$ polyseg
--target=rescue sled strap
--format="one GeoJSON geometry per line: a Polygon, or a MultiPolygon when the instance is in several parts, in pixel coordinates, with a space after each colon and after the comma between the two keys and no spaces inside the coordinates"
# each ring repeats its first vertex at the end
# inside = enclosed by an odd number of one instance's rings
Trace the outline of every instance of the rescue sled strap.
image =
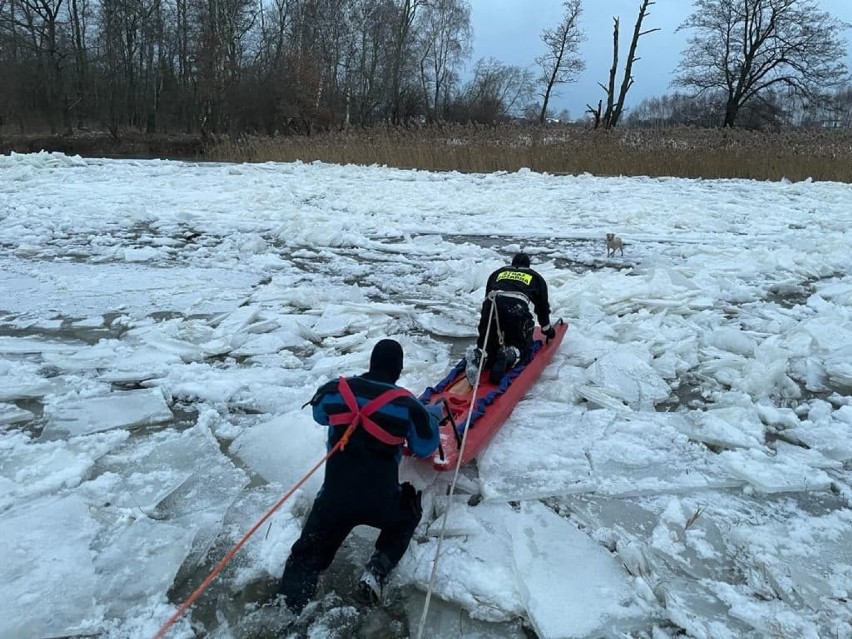
{"type": "MultiPolygon", "coordinates": [[[[524,294],[520,292],[494,290],[487,293],[487,298],[491,301],[492,305],[496,305],[496,301],[498,297],[516,299],[523,302],[528,305],[530,304],[529,298],[524,294]]],[[[503,347],[505,343],[504,332],[500,324],[499,314],[495,306],[493,315],[497,332],[499,346],[503,347]]]]}

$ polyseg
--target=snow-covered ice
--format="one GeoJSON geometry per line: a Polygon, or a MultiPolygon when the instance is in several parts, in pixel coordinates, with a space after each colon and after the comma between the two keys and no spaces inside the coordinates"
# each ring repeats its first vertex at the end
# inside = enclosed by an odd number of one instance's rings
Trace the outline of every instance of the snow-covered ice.
{"type": "MultiPolygon", "coordinates": [[[[487,274],[523,248],[549,283],[553,314],[570,324],[562,348],[477,462],[464,470],[452,503],[445,496],[451,477],[405,459],[401,472],[425,491],[426,516],[390,584],[398,599],[388,618],[347,607],[347,588],[369,554],[373,532],[358,528],[335,560],[309,637],[335,637],[335,620],[395,637],[415,636],[428,587],[433,593],[425,637],[647,638],[852,638],[852,264],[852,186],[841,184],[566,176],[520,172],[471,175],[304,163],[251,165],[87,159],[44,153],[0,157],[0,538],[8,551],[0,565],[0,637],[42,639],[73,635],[115,639],[151,637],[232,546],[325,452],[324,433],[303,405],[328,378],[365,370],[375,340],[394,336],[406,349],[402,383],[417,393],[442,378],[473,338],[487,274]],[[626,240],[624,257],[606,258],[604,235],[613,230],[626,240]]],[[[271,593],[322,478],[321,470],[254,535],[169,637],[241,639],[240,617],[271,593]]]]}

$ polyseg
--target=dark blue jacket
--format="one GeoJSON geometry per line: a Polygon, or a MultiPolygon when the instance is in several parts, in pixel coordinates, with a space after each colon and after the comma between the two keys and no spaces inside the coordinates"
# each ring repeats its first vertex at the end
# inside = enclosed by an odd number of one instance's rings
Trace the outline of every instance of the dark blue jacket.
{"type": "MultiPolygon", "coordinates": [[[[402,445],[387,444],[380,441],[359,425],[353,432],[346,446],[331,456],[326,464],[324,488],[328,488],[361,485],[377,482],[398,484],[398,467],[402,454],[402,445]]],[[[413,394],[407,392],[404,396],[396,398],[372,414],[371,418],[386,432],[396,437],[404,439],[410,451],[417,457],[426,458],[433,454],[438,447],[439,439],[438,417],[426,408],[413,394]]],[[[338,388],[338,380],[331,380],[318,389],[311,401],[315,421],[322,425],[329,425],[329,415],[350,412],[338,388]]],[[[362,375],[346,378],[359,406],[363,406],[386,391],[400,387],[376,378],[369,372],[362,375]]],[[[333,447],[346,430],[345,426],[330,426],[328,433],[328,447],[333,447]]]]}

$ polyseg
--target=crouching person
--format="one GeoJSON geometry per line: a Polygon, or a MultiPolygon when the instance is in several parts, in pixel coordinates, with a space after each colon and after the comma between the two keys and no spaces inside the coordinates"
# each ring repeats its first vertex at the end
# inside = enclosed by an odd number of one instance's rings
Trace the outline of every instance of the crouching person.
{"type": "Polygon", "coordinates": [[[369,371],[362,375],[330,381],[318,389],[311,401],[315,422],[329,426],[328,447],[333,448],[353,421],[358,422],[345,446],[333,454],[326,463],[324,482],[305,523],[301,536],[293,545],[282,576],[279,591],[290,610],[298,615],[314,597],[319,577],[331,564],[336,553],[352,529],[358,525],[368,525],[380,530],[373,553],[359,582],[362,595],[373,602],[379,601],[387,576],[404,555],[421,517],[420,493],[409,483],[399,485],[398,468],[404,442],[415,457],[428,457],[438,448],[440,407],[426,407],[410,392],[396,385],[403,367],[403,350],[398,342],[385,338],[376,344],[371,355],[369,371]]]}
{"type": "Polygon", "coordinates": [[[501,267],[490,274],[486,284],[486,296],[481,309],[476,346],[466,351],[466,373],[471,386],[476,384],[481,357],[485,348],[486,361],[482,364],[490,370],[490,382],[498,385],[506,372],[520,362],[527,362],[532,355],[533,339],[535,323],[529,309],[532,304],[545,337],[552,339],[556,333],[555,329],[550,323],[550,309],[547,284],[544,278],[530,267],[531,261],[529,255],[519,252],[513,258],[510,266],[501,267]]]}

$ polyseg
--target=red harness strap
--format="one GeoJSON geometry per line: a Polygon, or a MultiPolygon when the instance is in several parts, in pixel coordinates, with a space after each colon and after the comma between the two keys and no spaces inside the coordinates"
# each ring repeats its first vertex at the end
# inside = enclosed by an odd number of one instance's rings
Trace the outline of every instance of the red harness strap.
{"type": "MultiPolygon", "coordinates": [[[[395,436],[389,433],[370,418],[372,414],[392,401],[397,398],[407,396],[411,393],[401,388],[389,389],[359,408],[354,394],[345,378],[340,377],[338,383],[338,390],[350,411],[329,416],[329,423],[333,426],[356,426],[360,424],[368,433],[383,443],[390,445],[400,445],[404,443],[405,438],[395,436]]],[[[341,447],[345,447],[346,441],[341,447]]]]}

